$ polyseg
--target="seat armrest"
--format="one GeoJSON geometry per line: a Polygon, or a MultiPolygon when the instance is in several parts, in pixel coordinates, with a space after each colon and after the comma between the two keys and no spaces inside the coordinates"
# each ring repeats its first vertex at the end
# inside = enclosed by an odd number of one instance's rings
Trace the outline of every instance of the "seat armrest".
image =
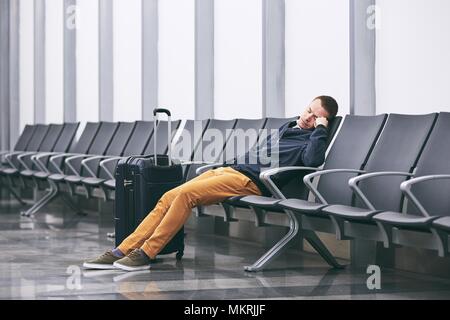
{"type": "Polygon", "coordinates": [[[223,166],[223,163],[217,163],[213,164],[210,164],[200,167],[196,169],[196,174],[199,175],[209,170],[217,168],[223,166]]]}
{"type": "Polygon", "coordinates": [[[115,161],[118,161],[122,159],[124,159],[127,157],[112,157],[105,160],[102,160],[99,165],[100,165],[101,169],[103,169],[110,178],[110,179],[114,180],[115,178],[114,173],[112,173],[106,165],[107,163],[115,161]]]}
{"type": "Polygon", "coordinates": [[[273,178],[276,175],[282,173],[300,171],[316,171],[321,169],[313,167],[305,167],[299,166],[297,167],[283,167],[270,169],[263,171],[260,175],[260,179],[265,186],[269,189],[276,198],[282,199],[286,199],[286,198],[281,191],[278,186],[274,183],[273,178]]]}
{"type": "Polygon", "coordinates": [[[81,155],[77,155],[71,156],[65,160],[65,163],[67,166],[75,175],[80,176],[80,173],[76,171],[76,170],[71,163],[71,161],[78,159],[83,159],[88,157],[92,157],[92,155],[83,154],[81,155]]]}
{"type": "Polygon", "coordinates": [[[372,210],[376,210],[372,203],[370,202],[366,196],[358,186],[357,184],[361,181],[376,177],[385,176],[405,176],[409,177],[414,175],[413,174],[408,172],[391,172],[385,171],[387,172],[376,172],[368,173],[349,179],[348,183],[350,187],[363,201],[368,208],[372,210]]]}
{"type": "Polygon", "coordinates": [[[435,180],[450,179],[450,175],[446,174],[441,174],[443,175],[432,175],[417,177],[401,183],[400,188],[405,196],[411,201],[415,204],[414,205],[418,208],[422,215],[426,217],[430,217],[431,215],[429,213],[411,191],[411,187],[415,184],[420,183],[427,181],[435,180]]]}
{"type": "Polygon", "coordinates": [[[326,175],[327,174],[344,173],[348,172],[349,173],[364,173],[366,172],[362,170],[350,169],[326,169],[328,170],[323,170],[319,171],[306,175],[303,179],[303,181],[309,190],[320,200],[322,204],[328,204],[324,197],[312,183],[312,179],[318,176],[326,175]]]}
{"type": "Polygon", "coordinates": [[[91,169],[87,164],[87,163],[92,161],[95,160],[111,158],[111,156],[92,156],[88,158],[81,161],[81,164],[88,172],[93,178],[97,178],[97,176],[91,169]]]}
{"type": "Polygon", "coordinates": [[[25,152],[21,154],[17,157],[17,158],[21,165],[27,170],[31,170],[27,164],[24,160],[25,157],[31,157],[39,153],[37,152],[25,152]]]}

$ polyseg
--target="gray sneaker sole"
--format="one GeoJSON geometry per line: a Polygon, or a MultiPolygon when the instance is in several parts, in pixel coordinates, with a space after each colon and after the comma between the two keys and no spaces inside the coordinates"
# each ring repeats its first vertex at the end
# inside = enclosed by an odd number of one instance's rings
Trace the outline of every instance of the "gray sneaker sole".
{"type": "Polygon", "coordinates": [[[113,264],[114,267],[127,271],[135,271],[146,270],[150,269],[150,264],[146,265],[131,267],[133,266],[128,266],[115,262],[113,264]]]}
{"type": "Polygon", "coordinates": [[[89,263],[85,262],[84,264],[83,262],[83,267],[87,269],[94,269],[107,270],[116,269],[116,267],[112,264],[101,264],[89,263]]]}

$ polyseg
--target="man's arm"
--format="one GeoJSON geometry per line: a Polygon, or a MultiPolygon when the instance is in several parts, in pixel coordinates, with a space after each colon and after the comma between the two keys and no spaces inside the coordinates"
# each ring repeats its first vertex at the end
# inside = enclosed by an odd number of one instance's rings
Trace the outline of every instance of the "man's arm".
{"type": "Polygon", "coordinates": [[[310,137],[310,140],[305,149],[303,150],[301,155],[302,165],[312,167],[318,167],[324,162],[325,158],[325,154],[327,145],[328,131],[328,122],[326,118],[317,118],[315,125],[316,127],[310,137]]]}

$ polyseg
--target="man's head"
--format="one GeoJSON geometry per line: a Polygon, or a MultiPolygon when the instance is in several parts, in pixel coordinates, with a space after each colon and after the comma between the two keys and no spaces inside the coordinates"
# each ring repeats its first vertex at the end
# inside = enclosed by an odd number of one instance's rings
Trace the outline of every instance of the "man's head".
{"type": "Polygon", "coordinates": [[[316,127],[318,122],[319,123],[327,126],[328,122],[332,120],[336,115],[338,111],[338,105],[335,99],[329,96],[320,96],[315,98],[306,109],[300,116],[297,122],[300,128],[308,130],[316,127]]]}

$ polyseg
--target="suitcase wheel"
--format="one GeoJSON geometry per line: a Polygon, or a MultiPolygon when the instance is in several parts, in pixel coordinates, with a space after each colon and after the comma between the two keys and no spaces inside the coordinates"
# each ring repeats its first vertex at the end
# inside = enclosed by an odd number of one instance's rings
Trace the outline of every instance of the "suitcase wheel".
{"type": "Polygon", "coordinates": [[[182,258],[184,254],[184,252],[185,251],[181,250],[177,252],[176,255],[176,260],[180,261],[182,258]]]}

